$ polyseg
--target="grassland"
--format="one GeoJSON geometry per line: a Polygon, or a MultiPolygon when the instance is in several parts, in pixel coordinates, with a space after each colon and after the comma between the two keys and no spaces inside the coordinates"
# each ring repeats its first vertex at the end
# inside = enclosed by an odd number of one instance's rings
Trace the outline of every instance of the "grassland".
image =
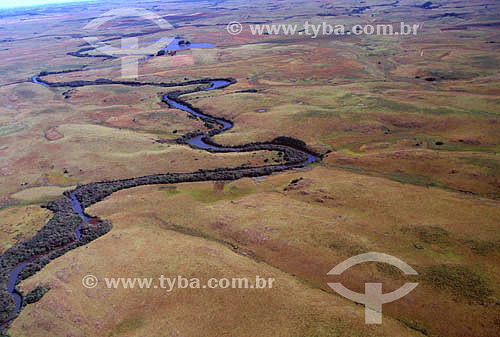
{"type": "MultiPolygon", "coordinates": [[[[90,208],[89,213],[111,220],[115,226],[112,233],[55,261],[33,278],[23,283],[23,288],[30,289],[40,282],[54,288],[40,302],[25,310],[13,326],[12,330],[21,329],[22,322],[29,322],[34,336],[48,330],[34,328],[53,316],[37,315],[41,312],[60,312],[65,323],[58,326],[57,331],[71,331],[73,317],[86,317],[92,322],[87,309],[89,305],[107,318],[116,317],[113,324],[102,322],[105,336],[122,327],[124,317],[144,317],[144,325],[122,334],[127,335],[160,333],[161,326],[191,332],[180,319],[166,325],[158,325],[161,319],[129,311],[133,307],[158,296],[155,289],[142,290],[137,294],[121,290],[101,288],[85,292],[78,283],[87,271],[94,270],[99,278],[110,277],[176,275],[213,275],[215,254],[241,260],[239,269],[222,261],[226,275],[238,274],[254,265],[260,275],[267,270],[279,271],[289,278],[276,277],[281,286],[289,287],[290,276],[308,289],[307,303],[295,304],[302,308],[313,306],[316,291],[321,289],[326,301],[339,310],[335,303],[342,300],[328,289],[326,283],[337,279],[325,275],[335,264],[352,255],[370,251],[382,251],[402,258],[418,270],[420,286],[404,299],[384,306],[384,312],[409,326],[416,325],[431,335],[460,335],[462,330],[471,329],[473,335],[491,335],[498,328],[495,324],[498,274],[496,266],[500,252],[500,238],[496,230],[499,212],[496,202],[432,188],[405,185],[381,178],[365,176],[325,167],[317,167],[309,171],[288,173],[272,176],[263,181],[245,179],[227,184],[222,191],[217,191],[211,183],[182,184],[177,186],[144,187],[118,192],[109,199],[90,208]],[[193,240],[197,242],[197,253],[189,253],[187,246],[193,240]],[[115,296],[131,301],[125,306],[115,305],[115,296]],[[242,257],[232,251],[231,247],[237,247],[242,257]],[[117,260],[106,263],[100,259],[112,258],[117,260]],[[59,306],[74,301],[75,305],[59,306]],[[89,303],[81,307],[75,303],[89,303]]],[[[383,279],[386,292],[409,280],[385,265],[371,265],[354,269],[339,279],[349,287],[362,292],[366,280],[383,279]]],[[[261,313],[267,312],[269,302],[253,303],[253,295],[219,295],[231,301],[231,305],[261,313]]],[[[313,323],[304,318],[302,327],[294,320],[277,323],[284,331],[270,334],[298,336],[313,323]]],[[[179,295],[183,311],[192,296],[205,298],[194,290],[177,290],[178,294],[169,294],[164,305],[174,306],[179,295]]],[[[352,327],[327,326],[323,336],[348,334],[352,327]]],[[[229,315],[233,326],[249,324],[247,315],[229,315]]],[[[209,335],[219,334],[227,328],[214,322],[209,335]]],[[[154,308],[167,315],[173,310],[156,303],[154,308]]],[[[91,328],[86,324],[78,324],[83,334],[91,328]]],[[[376,330],[350,333],[376,335],[376,330]]],[[[385,335],[404,334],[390,328],[385,335]]]]}
{"type": "MultiPolygon", "coordinates": [[[[496,336],[499,331],[500,202],[500,112],[498,4],[493,1],[433,1],[436,9],[416,8],[423,3],[404,0],[390,7],[387,0],[370,0],[370,9],[354,14],[359,2],[344,0],[331,5],[325,2],[247,3],[233,0],[214,8],[198,2],[152,4],[138,1],[132,6],[148,8],[163,15],[177,27],[170,33],[197,42],[213,42],[215,49],[182,51],[172,57],[155,57],[141,64],[141,81],[172,82],[209,77],[235,77],[239,82],[227,89],[186,95],[188,102],[210,114],[234,120],[235,127],[215,140],[230,145],[269,140],[282,135],[298,137],[320,153],[331,151],[320,164],[309,170],[288,172],[263,179],[228,181],[220,191],[211,182],[149,187],[121,191],[89,209],[89,213],[113,222],[111,233],[50,263],[44,270],[20,284],[25,293],[42,283],[52,288],[39,302],[28,306],[10,328],[11,336],[404,336],[496,336]],[[337,278],[325,275],[336,264],[353,255],[375,250],[399,257],[417,270],[419,286],[409,295],[384,307],[383,326],[365,326],[363,309],[333,293],[326,283],[339,280],[354,290],[363,292],[365,282],[382,281],[386,292],[397,288],[409,279],[383,264],[359,266],[337,278]],[[202,278],[262,275],[276,278],[277,289],[257,290],[180,291],[164,294],[159,290],[83,289],[80,278],[88,274],[104,277],[150,277],[182,275],[202,278]],[[416,36],[354,36],[326,37],[251,35],[248,28],[235,37],[224,30],[229,21],[287,23],[320,22],[325,20],[335,25],[389,22],[426,23],[416,36]],[[466,25],[467,29],[445,30],[466,25]]],[[[83,14],[78,4],[36,15],[1,16],[0,36],[0,251],[31,236],[44,224],[49,213],[38,206],[73,185],[166,172],[187,172],[210,168],[264,165],[276,156],[272,153],[212,154],[175,144],[176,137],[196,129],[205,130],[203,123],[161,103],[162,90],[154,87],[133,88],[114,85],[78,88],[48,88],[28,82],[34,74],[117,62],[112,60],[78,58],[65,54],[82,48],[85,23],[111,6],[95,3],[83,14]]],[[[119,67],[47,76],[52,81],[120,79],[119,67]]],[[[111,25],[103,39],[129,33],[154,31],[152,24],[111,25]]],[[[161,32],[142,36],[146,41],[162,36],[161,32]]]]}
{"type": "Polygon", "coordinates": [[[26,206],[14,206],[0,210],[0,222],[1,226],[0,241],[1,241],[0,250],[2,253],[16,243],[32,237],[46,222],[49,219],[50,211],[42,209],[36,205],[28,205],[26,206]]]}

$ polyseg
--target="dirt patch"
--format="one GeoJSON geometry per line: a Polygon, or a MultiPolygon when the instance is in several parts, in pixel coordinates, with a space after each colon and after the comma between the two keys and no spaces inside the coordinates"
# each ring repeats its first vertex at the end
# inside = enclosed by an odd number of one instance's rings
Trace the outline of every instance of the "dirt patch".
{"type": "Polygon", "coordinates": [[[45,131],[45,138],[49,141],[53,141],[58,140],[64,138],[64,135],[57,130],[57,127],[51,127],[45,131]]]}

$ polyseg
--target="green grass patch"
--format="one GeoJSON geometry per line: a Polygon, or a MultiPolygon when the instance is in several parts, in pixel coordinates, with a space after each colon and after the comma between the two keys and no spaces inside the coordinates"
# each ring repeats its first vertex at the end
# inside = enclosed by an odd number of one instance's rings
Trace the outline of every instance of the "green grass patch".
{"type": "Polygon", "coordinates": [[[14,123],[16,124],[4,125],[0,126],[0,137],[2,137],[15,133],[19,132],[23,130],[27,127],[27,125],[23,123],[14,123]]]}
{"type": "Polygon", "coordinates": [[[469,164],[476,166],[484,167],[488,169],[489,173],[493,175],[499,175],[500,173],[500,161],[488,158],[476,157],[460,157],[460,161],[461,160],[469,164]]]}
{"type": "Polygon", "coordinates": [[[440,187],[444,187],[430,178],[425,176],[416,175],[412,175],[402,172],[390,172],[392,173],[387,173],[386,176],[390,179],[394,180],[401,183],[418,185],[423,186],[440,187]]]}
{"type": "Polygon", "coordinates": [[[110,337],[119,336],[132,331],[136,330],[141,327],[145,325],[145,320],[142,318],[133,318],[131,319],[127,319],[118,324],[108,335],[108,337],[110,337]]]}
{"type": "Polygon", "coordinates": [[[475,67],[479,68],[484,71],[487,70],[492,71],[490,70],[497,71],[500,66],[500,61],[497,55],[477,55],[479,56],[474,56],[469,59],[468,60],[468,64],[475,67]]]}
{"type": "Polygon", "coordinates": [[[450,151],[463,152],[477,152],[496,153],[500,151],[500,146],[496,145],[489,146],[485,145],[467,145],[463,143],[459,142],[447,142],[443,140],[444,144],[440,145],[435,144],[437,140],[424,137],[419,137],[419,139],[427,140],[428,148],[434,150],[450,151]]]}
{"type": "Polygon", "coordinates": [[[180,193],[180,191],[178,191],[176,186],[168,186],[164,188],[162,188],[163,193],[167,196],[171,196],[176,195],[180,193]]]}

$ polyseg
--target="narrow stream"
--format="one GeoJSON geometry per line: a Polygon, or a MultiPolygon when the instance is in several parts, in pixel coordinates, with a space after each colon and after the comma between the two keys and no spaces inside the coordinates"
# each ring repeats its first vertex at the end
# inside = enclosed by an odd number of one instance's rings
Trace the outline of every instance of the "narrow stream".
{"type": "MultiPolygon", "coordinates": [[[[202,119],[207,119],[215,121],[218,124],[222,126],[221,130],[226,131],[233,127],[234,123],[221,119],[216,118],[212,116],[199,112],[195,111],[189,107],[184,104],[180,103],[169,98],[167,93],[164,97],[164,101],[168,103],[171,107],[179,109],[202,119]]],[[[206,149],[214,150],[222,152],[241,152],[243,149],[239,147],[221,147],[206,143],[204,139],[208,135],[203,134],[189,139],[189,145],[191,145],[198,148],[208,150],[206,149]]],[[[209,88],[203,89],[206,91],[218,89],[228,86],[232,83],[227,80],[213,80],[209,88]]],[[[304,152],[308,157],[307,163],[312,163],[318,158],[315,156],[304,152]]]]}
{"type": "MultiPolygon", "coordinates": [[[[19,280],[19,276],[22,270],[25,266],[31,262],[31,260],[22,263],[15,268],[11,271],[9,280],[8,285],[8,292],[13,298],[15,302],[15,315],[19,312],[22,306],[22,297],[15,288],[19,280]]],[[[89,218],[84,214],[83,207],[76,197],[75,192],[71,193],[71,201],[73,212],[81,217],[83,221],[75,230],[76,237],[76,241],[80,241],[81,235],[82,226],[88,222],[89,218]]],[[[1,329],[4,326],[0,326],[1,329]]],[[[7,325],[10,321],[6,323],[7,325]]]]}
{"type": "Polygon", "coordinates": [[[77,241],[81,240],[81,232],[82,226],[88,222],[89,218],[84,213],[82,204],[77,200],[76,196],[74,191],[70,196],[71,197],[71,201],[73,212],[81,217],[83,221],[82,222],[77,228],[75,231],[77,241]]]}

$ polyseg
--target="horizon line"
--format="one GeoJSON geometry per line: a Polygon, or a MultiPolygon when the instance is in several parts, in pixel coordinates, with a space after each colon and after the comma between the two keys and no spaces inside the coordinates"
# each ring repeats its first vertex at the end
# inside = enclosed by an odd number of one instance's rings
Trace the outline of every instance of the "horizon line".
{"type": "Polygon", "coordinates": [[[95,2],[98,0],[37,0],[33,0],[29,1],[25,1],[23,4],[23,1],[18,1],[14,4],[4,4],[0,3],[0,10],[13,9],[32,8],[45,6],[50,5],[62,5],[81,2],[95,2]]]}

